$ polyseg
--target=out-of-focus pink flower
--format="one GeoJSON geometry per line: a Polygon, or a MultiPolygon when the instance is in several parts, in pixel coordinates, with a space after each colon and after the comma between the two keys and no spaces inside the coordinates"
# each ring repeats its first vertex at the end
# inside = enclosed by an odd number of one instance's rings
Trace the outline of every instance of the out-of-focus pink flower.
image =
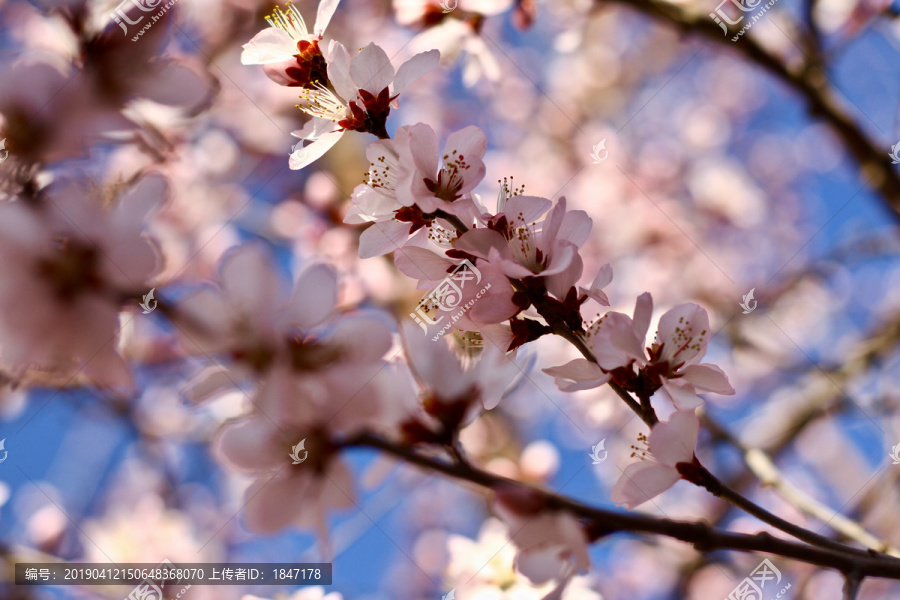
{"type": "Polygon", "coordinates": [[[632,509],[658,495],[669,488],[682,477],[679,465],[689,466],[694,463],[694,454],[699,432],[699,421],[693,411],[677,411],[670,416],[669,421],[657,423],[652,429],[647,440],[649,452],[641,455],[642,461],[628,465],[611,492],[611,499],[617,504],[632,509]]]}
{"type": "MultiPolygon", "coordinates": [[[[232,366],[233,378],[217,367],[203,374],[193,390],[194,399],[202,399],[234,385],[232,379],[255,379],[260,381],[258,405],[280,423],[306,422],[302,412],[308,407],[301,398],[322,404],[316,410],[319,415],[336,413],[341,398],[347,403],[382,367],[381,358],[391,345],[390,330],[382,320],[364,314],[334,315],[337,299],[337,273],[325,264],[312,264],[302,271],[292,293],[288,293],[267,252],[257,245],[247,245],[229,254],[222,260],[219,289],[205,288],[180,301],[177,308],[185,317],[186,345],[199,345],[202,351],[227,356],[232,366]]],[[[356,415],[360,421],[371,413],[356,405],[356,415]]],[[[342,411],[343,416],[354,412],[342,411]]]]}
{"type": "Polygon", "coordinates": [[[314,117],[303,129],[293,132],[294,136],[312,143],[294,151],[290,159],[290,169],[302,169],[322,156],[339,141],[345,131],[356,131],[372,133],[380,138],[387,138],[386,120],[393,102],[406,87],[435,67],[439,60],[439,52],[432,50],[415,55],[395,70],[384,50],[372,42],[351,59],[344,45],[332,40],[329,48],[327,73],[333,90],[321,84],[313,84],[303,97],[306,102],[299,108],[314,117]]]}
{"type": "Polygon", "coordinates": [[[593,324],[586,334],[586,342],[597,360],[598,365],[584,359],[576,359],[562,366],[544,370],[557,379],[557,385],[564,391],[587,389],[601,385],[612,379],[628,390],[650,395],[662,387],[678,409],[691,409],[703,404],[696,391],[704,391],[727,395],[736,393],[723,371],[715,365],[700,362],[706,351],[709,338],[709,321],[707,311],[694,303],[680,304],[661,316],[655,342],[645,352],[644,345],[653,309],[652,298],[649,293],[644,293],[637,299],[633,318],[618,312],[610,312],[593,324]]]}
{"type": "Polygon", "coordinates": [[[275,533],[289,526],[315,530],[323,540],[327,539],[327,514],[329,510],[353,507],[354,488],[352,476],[348,468],[327,446],[327,438],[304,432],[295,432],[277,427],[267,416],[257,414],[251,417],[226,423],[216,437],[213,448],[219,459],[235,469],[259,478],[247,491],[248,502],[245,507],[246,522],[251,529],[263,533],[275,533]],[[294,454],[306,458],[297,465],[292,458],[293,447],[305,438],[304,450],[294,454]]]}
{"type": "Polygon", "coordinates": [[[433,341],[413,325],[408,323],[402,331],[407,360],[413,373],[427,395],[428,401],[446,405],[462,402],[468,405],[475,403],[482,405],[484,409],[491,410],[498,405],[505,391],[521,371],[515,362],[515,354],[508,355],[491,345],[482,352],[475,364],[466,369],[456,354],[451,351],[443,340],[433,341]]]}
{"type": "Polygon", "coordinates": [[[293,87],[311,87],[316,84],[327,85],[328,81],[326,61],[319,44],[340,0],[322,0],[319,5],[314,30],[310,32],[299,10],[289,2],[283,10],[277,6],[267,20],[270,26],[256,35],[245,45],[241,57],[241,63],[247,65],[262,64],[267,75],[274,81],[282,85],[293,87]]]}
{"type": "Polygon", "coordinates": [[[583,263],[578,251],[589,235],[592,221],[583,210],[566,211],[566,199],[562,196],[544,219],[538,222],[537,217],[544,212],[550,203],[547,199],[518,195],[509,198],[496,216],[491,219],[487,228],[473,229],[463,235],[454,245],[457,249],[487,260],[509,277],[516,279],[530,277],[541,278],[549,292],[562,301],[582,274],[583,263]]]}
{"type": "Polygon", "coordinates": [[[496,490],[494,511],[509,527],[511,539],[518,549],[515,561],[516,568],[535,584],[542,584],[553,580],[557,581],[557,586],[543,599],[548,600],[561,598],[567,585],[576,572],[586,572],[591,565],[587,552],[587,536],[576,518],[566,512],[547,509],[541,506],[541,499],[536,492],[526,487],[512,487],[496,490]]]}
{"type": "Polygon", "coordinates": [[[81,372],[97,385],[126,389],[132,385],[130,370],[116,350],[120,309],[129,296],[149,288],[147,282],[159,266],[155,243],[143,236],[144,220],[163,200],[166,194],[166,183],[161,177],[147,177],[123,194],[112,210],[106,209],[103,200],[83,182],[65,180],[44,191],[37,200],[11,202],[0,206],[0,335],[3,359],[20,372],[32,367],[69,372],[81,372]]]}

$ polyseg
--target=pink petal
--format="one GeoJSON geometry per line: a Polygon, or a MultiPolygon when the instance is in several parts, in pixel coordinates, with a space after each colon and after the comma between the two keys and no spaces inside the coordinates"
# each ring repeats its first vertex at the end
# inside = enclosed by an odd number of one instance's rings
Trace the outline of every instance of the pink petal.
{"type": "Polygon", "coordinates": [[[500,250],[506,248],[507,242],[500,233],[491,229],[483,228],[471,229],[458,238],[453,245],[457,249],[483,259],[487,259],[491,248],[500,250]]]}
{"type": "Polygon", "coordinates": [[[483,131],[479,128],[475,126],[469,126],[453,133],[448,138],[445,147],[445,154],[451,154],[453,150],[456,150],[458,155],[462,155],[467,160],[484,157],[487,147],[487,139],[483,131]]]}
{"type": "Polygon", "coordinates": [[[628,466],[618,480],[611,493],[611,498],[617,506],[625,505],[628,509],[632,509],[653,498],[669,488],[681,478],[678,472],[671,467],[647,461],[641,461],[628,466]]]}
{"type": "Polygon", "coordinates": [[[597,275],[591,285],[591,289],[596,290],[604,288],[612,282],[613,278],[613,272],[610,264],[607,263],[600,268],[597,275]]]}
{"type": "Polygon", "coordinates": [[[371,43],[364,48],[350,61],[350,73],[355,86],[359,89],[363,89],[377,96],[383,89],[388,87],[393,79],[395,72],[385,51],[374,43],[371,43]]]}
{"type": "Polygon", "coordinates": [[[296,282],[290,306],[286,314],[288,319],[302,329],[309,329],[321,323],[333,312],[337,302],[337,272],[331,267],[324,264],[317,264],[307,268],[301,273],[296,282]]]}
{"type": "Polygon", "coordinates": [[[708,363],[704,363],[697,365],[688,365],[682,369],[683,379],[689,382],[699,389],[723,395],[734,395],[736,392],[729,382],[727,376],[718,366],[708,363]]]}
{"type": "Polygon", "coordinates": [[[396,75],[393,79],[392,95],[398,94],[405,90],[407,86],[429,72],[438,65],[440,58],[440,51],[432,49],[426,52],[420,53],[414,56],[402,64],[397,71],[396,75]]]}
{"type": "Polygon", "coordinates": [[[511,226],[522,225],[534,222],[550,208],[552,203],[545,198],[530,196],[519,195],[511,197],[507,202],[503,210],[503,212],[511,226]]]}
{"type": "Polygon", "coordinates": [[[405,247],[397,250],[394,255],[395,264],[400,271],[409,277],[419,280],[436,281],[441,280],[448,275],[448,269],[455,266],[454,262],[425,248],[405,247]]]}
{"type": "Polygon", "coordinates": [[[649,447],[652,454],[660,463],[674,467],[679,462],[692,462],[699,432],[699,420],[692,410],[679,410],[672,414],[668,421],[661,421],[654,426],[648,438],[649,447]]]}
{"type": "Polygon", "coordinates": [[[271,266],[273,258],[259,244],[250,244],[232,251],[223,258],[220,269],[221,285],[231,305],[242,314],[253,316],[258,315],[272,315],[274,308],[279,301],[284,299],[286,295],[282,280],[271,266]]]}
{"type": "MultiPolygon", "coordinates": [[[[274,534],[291,525],[305,511],[315,512],[319,510],[318,498],[308,498],[310,489],[313,484],[312,475],[304,473],[296,474],[292,473],[286,477],[279,477],[273,480],[265,479],[259,481],[248,489],[247,494],[248,502],[245,508],[246,521],[248,528],[259,533],[274,534]]],[[[287,468],[305,467],[305,465],[294,466],[289,464],[287,468]]]]}
{"type": "Polygon", "coordinates": [[[393,252],[401,247],[409,238],[410,223],[392,220],[374,223],[361,234],[359,241],[359,248],[358,252],[360,258],[372,258],[393,252]]]}
{"type": "Polygon", "coordinates": [[[408,150],[418,171],[417,177],[435,178],[440,160],[440,152],[437,137],[433,129],[429,125],[418,123],[409,128],[408,145],[408,150]]]}
{"type": "Polygon", "coordinates": [[[603,372],[601,368],[592,362],[585,359],[575,359],[561,366],[543,369],[543,372],[555,378],[555,382],[559,389],[566,392],[595,388],[608,382],[611,376],[603,372]]]}
{"type": "Polygon", "coordinates": [[[573,243],[580,248],[588,238],[592,227],[592,220],[585,211],[579,210],[567,212],[563,219],[557,235],[557,239],[563,239],[573,243]]]}
{"type": "Polygon", "coordinates": [[[639,343],[643,346],[652,316],[653,308],[652,296],[649,292],[645,292],[638,297],[636,301],[633,320],[634,324],[634,330],[635,334],[639,340],[639,343]]]}
{"type": "Polygon", "coordinates": [[[566,200],[564,196],[559,198],[556,204],[544,220],[541,233],[542,238],[545,242],[547,247],[551,247],[552,241],[556,239],[564,218],[566,210],[566,200]]]}
{"type": "Polygon", "coordinates": [[[695,357],[700,357],[706,352],[706,348],[709,338],[709,322],[708,315],[705,309],[695,303],[684,303],[673,308],[665,313],[660,319],[657,336],[658,343],[666,344],[659,360],[668,360],[673,366],[684,363],[695,357]]]}
{"type": "Polygon", "coordinates": [[[631,360],[645,361],[644,350],[641,340],[635,337],[634,331],[635,327],[632,319],[621,313],[615,312],[610,312],[603,318],[595,347],[598,360],[604,368],[611,369],[625,365],[620,361],[627,359],[625,364],[631,360]],[[609,347],[605,347],[602,341],[609,341],[609,347]]]}
{"type": "Polygon", "coordinates": [[[224,423],[213,441],[213,452],[222,460],[234,468],[249,473],[275,469],[290,463],[289,448],[279,453],[281,434],[272,421],[262,415],[247,419],[235,420],[224,423]]]}

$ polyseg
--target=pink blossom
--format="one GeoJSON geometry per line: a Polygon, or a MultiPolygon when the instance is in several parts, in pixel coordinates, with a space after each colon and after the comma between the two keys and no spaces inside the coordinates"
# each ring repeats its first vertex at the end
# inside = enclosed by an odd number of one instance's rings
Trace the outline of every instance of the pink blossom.
{"type": "Polygon", "coordinates": [[[582,274],[583,264],[578,252],[590,233],[592,221],[583,210],[567,211],[565,198],[561,197],[556,204],[541,221],[536,220],[551,205],[547,199],[518,195],[513,195],[499,208],[500,212],[490,220],[487,228],[475,228],[464,234],[454,245],[457,249],[487,260],[509,277],[516,279],[531,277],[540,278],[548,290],[560,300],[564,299],[582,274]]]}
{"type": "Polygon", "coordinates": [[[384,50],[372,42],[351,59],[345,47],[332,40],[327,57],[327,73],[333,90],[320,83],[314,83],[304,96],[306,102],[300,109],[314,117],[303,129],[293,132],[294,136],[312,143],[295,150],[290,159],[290,169],[301,169],[318,159],[337,143],[346,131],[370,132],[381,138],[388,138],[385,126],[389,111],[397,96],[410,84],[434,68],[439,60],[439,52],[432,50],[415,55],[395,70],[384,50]]]}
{"type": "Polygon", "coordinates": [[[323,540],[327,539],[327,511],[352,507],[354,497],[352,476],[347,466],[328,449],[326,439],[306,431],[286,430],[278,427],[266,416],[257,414],[251,417],[228,422],[222,427],[213,443],[213,450],[217,457],[232,468],[258,479],[246,492],[247,502],[244,511],[247,525],[255,531],[271,534],[290,526],[317,531],[323,540]],[[295,465],[291,457],[292,448],[304,438],[307,460],[295,465]]]}
{"type": "Polygon", "coordinates": [[[645,350],[644,345],[652,314],[652,298],[648,292],[637,298],[633,319],[619,312],[609,312],[590,327],[585,337],[589,348],[597,360],[597,365],[585,359],[576,359],[564,365],[544,370],[557,379],[557,385],[564,391],[587,389],[601,385],[612,379],[630,391],[649,396],[661,387],[679,409],[692,409],[703,403],[696,391],[704,391],[727,395],[736,393],[723,371],[715,365],[699,362],[705,354],[709,338],[709,321],[707,311],[694,303],[681,304],[668,311],[660,318],[658,330],[653,345],[645,350]]]}
{"type": "MultiPolygon", "coordinates": [[[[358,254],[364,259],[392,252],[403,246],[413,246],[424,247],[430,242],[449,250],[456,234],[449,222],[439,217],[424,214],[430,212],[409,203],[412,196],[411,188],[418,170],[410,148],[410,126],[403,126],[397,129],[394,139],[377,140],[369,144],[366,151],[370,164],[366,182],[356,187],[351,198],[353,202],[343,222],[355,224],[374,223],[361,234],[358,254]]],[[[472,198],[469,194],[457,201],[453,213],[470,223],[477,217],[478,211],[472,198]]],[[[450,137],[458,136],[464,132],[457,132],[450,137]]]]}
{"type": "Polygon", "coordinates": [[[364,382],[374,377],[383,366],[381,358],[391,345],[390,331],[383,320],[361,313],[334,316],[338,291],[337,273],[325,264],[311,264],[301,272],[290,294],[267,253],[259,245],[248,245],[231,252],[221,262],[219,288],[202,289],[179,302],[178,309],[184,316],[185,343],[188,348],[199,347],[204,353],[228,356],[230,368],[214,367],[204,372],[192,390],[194,399],[205,398],[246,379],[259,380],[258,405],[280,423],[294,424],[307,422],[304,412],[316,404],[315,413],[329,420],[350,400],[355,398],[360,404],[339,412],[348,422],[335,421],[332,427],[349,429],[373,415],[374,404],[362,405],[365,396],[355,397],[364,382]]]}
{"type": "Polygon", "coordinates": [[[640,455],[641,461],[628,465],[611,492],[611,499],[618,505],[624,505],[631,509],[658,495],[669,488],[683,476],[679,470],[694,463],[694,454],[699,432],[699,421],[693,411],[677,411],[671,415],[669,421],[657,423],[651,430],[648,440],[649,453],[640,455]]]}
{"type": "Polygon", "coordinates": [[[567,512],[542,508],[543,500],[537,491],[520,486],[497,489],[493,510],[509,526],[511,540],[517,547],[515,563],[517,569],[536,585],[556,580],[558,585],[543,599],[548,600],[561,598],[567,585],[576,572],[586,572],[590,567],[590,560],[587,553],[587,537],[581,525],[576,518],[567,512]]]}
{"type": "Polygon", "coordinates": [[[434,129],[420,122],[407,130],[408,140],[399,146],[400,160],[407,165],[397,189],[398,201],[406,207],[417,206],[424,214],[432,213],[439,210],[461,216],[471,213],[474,208],[471,198],[466,196],[481,182],[485,174],[485,167],[482,159],[487,149],[487,138],[481,129],[471,125],[450,135],[441,153],[434,129]]]}
{"type": "Polygon", "coordinates": [[[408,322],[402,331],[407,360],[414,375],[431,400],[445,405],[457,402],[469,403],[474,399],[488,411],[498,405],[506,390],[521,370],[515,363],[515,354],[508,355],[493,345],[487,345],[475,363],[465,369],[457,354],[451,351],[442,339],[436,343],[408,322]]]}
{"type": "Polygon", "coordinates": [[[283,10],[276,6],[271,15],[266,18],[270,26],[256,35],[245,45],[241,57],[241,63],[247,65],[262,64],[267,75],[274,81],[282,85],[293,87],[311,87],[317,83],[324,85],[328,82],[325,57],[319,48],[319,44],[340,0],[322,0],[319,5],[314,30],[310,32],[299,10],[289,2],[283,10]]]}
{"type": "Polygon", "coordinates": [[[116,350],[120,310],[129,297],[149,289],[148,281],[159,267],[156,244],[143,235],[146,216],[157,208],[166,195],[166,181],[156,176],[145,178],[122,195],[111,210],[104,209],[104,202],[83,182],[64,180],[44,191],[38,200],[21,200],[0,205],[0,335],[3,358],[20,372],[32,367],[74,374],[80,372],[97,385],[114,387],[124,391],[132,385],[131,371],[116,350]]]}

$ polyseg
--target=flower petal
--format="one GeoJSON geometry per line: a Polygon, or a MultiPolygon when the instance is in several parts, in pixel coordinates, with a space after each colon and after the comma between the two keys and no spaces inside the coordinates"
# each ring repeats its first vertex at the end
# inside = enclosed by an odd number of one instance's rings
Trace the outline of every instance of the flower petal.
{"type": "Polygon", "coordinates": [[[340,0],[320,0],[317,12],[316,21],[314,27],[314,34],[321,37],[321,36],[327,28],[336,10],[340,0]]]}
{"type": "Polygon", "coordinates": [[[334,309],[337,303],[337,273],[331,266],[324,264],[316,264],[307,268],[301,273],[296,282],[290,306],[285,316],[293,323],[305,330],[313,327],[323,322],[334,309]]]}
{"type": "Polygon", "coordinates": [[[707,391],[723,395],[734,395],[736,392],[729,382],[726,374],[718,366],[708,363],[704,363],[697,365],[688,365],[682,369],[683,379],[689,382],[702,391],[707,391]]]}
{"type": "Polygon", "coordinates": [[[660,318],[657,336],[657,342],[665,345],[660,356],[661,361],[667,360],[674,366],[680,365],[692,359],[701,357],[705,354],[709,336],[709,318],[705,309],[695,303],[685,303],[677,306],[668,311],[660,318]]]}
{"type": "Polygon", "coordinates": [[[359,89],[363,89],[377,96],[381,90],[388,87],[393,79],[395,72],[385,51],[374,43],[371,43],[364,48],[350,61],[350,73],[355,86],[359,89]]]}
{"type": "Polygon", "coordinates": [[[611,493],[611,498],[617,506],[624,505],[630,510],[658,495],[669,488],[681,478],[678,473],[673,467],[646,461],[642,461],[628,465],[618,480],[611,493]]]}
{"type": "Polygon", "coordinates": [[[410,223],[392,220],[374,223],[360,235],[358,252],[360,258],[372,258],[393,252],[401,247],[409,238],[410,223]]]}
{"type": "Polygon", "coordinates": [[[661,421],[654,426],[648,437],[648,442],[651,453],[659,462],[673,467],[680,462],[692,462],[699,432],[699,420],[692,410],[679,410],[672,414],[668,421],[661,421]]]}
{"type": "Polygon", "coordinates": [[[603,372],[601,368],[592,362],[580,357],[560,366],[543,369],[543,372],[555,378],[555,382],[560,390],[567,392],[594,388],[604,384],[610,380],[610,375],[603,372]]]}
{"type": "Polygon", "coordinates": [[[392,95],[398,94],[405,90],[409,85],[432,70],[438,65],[440,58],[440,52],[434,49],[421,53],[417,54],[402,64],[393,79],[392,95]]]}
{"type": "Polygon", "coordinates": [[[248,43],[243,45],[244,49],[241,56],[241,63],[245,65],[264,64],[284,61],[293,58],[297,51],[297,46],[288,33],[277,27],[267,27],[252,38],[248,43]]]}
{"type": "Polygon", "coordinates": [[[295,150],[291,155],[289,159],[289,166],[291,170],[299,170],[305,167],[319,159],[339,141],[343,135],[345,131],[334,131],[322,135],[310,144],[300,149],[295,150]]]}

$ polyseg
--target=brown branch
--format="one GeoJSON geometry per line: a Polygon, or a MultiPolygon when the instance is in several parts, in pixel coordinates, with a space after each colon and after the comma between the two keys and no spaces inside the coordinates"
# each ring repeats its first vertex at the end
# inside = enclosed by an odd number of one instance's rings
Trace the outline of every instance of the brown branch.
{"type": "Polygon", "coordinates": [[[433,457],[422,455],[410,448],[369,433],[362,433],[337,445],[342,448],[365,447],[376,449],[408,463],[492,490],[509,485],[527,487],[536,494],[540,494],[549,510],[565,511],[583,520],[591,530],[600,532],[604,535],[625,532],[662,535],[691,544],[699,553],[720,550],[767,553],[839,571],[853,578],[876,577],[900,580],[900,560],[872,552],[857,554],[842,550],[822,548],[776,538],[764,532],[751,535],[724,531],[699,522],[679,521],[640,514],[605,510],[584,505],[564,496],[555,495],[547,491],[464,464],[450,464],[433,457]]]}
{"type": "Polygon", "coordinates": [[[834,87],[829,82],[827,72],[814,61],[808,58],[797,66],[789,66],[752,37],[745,36],[735,43],[730,40],[739,30],[731,28],[725,36],[719,26],[706,15],[694,13],[662,0],[603,0],[630,7],[672,27],[728,48],[769,73],[802,97],[806,101],[809,114],[814,118],[821,118],[832,128],[858,163],[863,176],[883,197],[887,205],[896,217],[900,217],[900,176],[892,167],[887,151],[868,137],[840,105],[836,98],[834,87]]]}

